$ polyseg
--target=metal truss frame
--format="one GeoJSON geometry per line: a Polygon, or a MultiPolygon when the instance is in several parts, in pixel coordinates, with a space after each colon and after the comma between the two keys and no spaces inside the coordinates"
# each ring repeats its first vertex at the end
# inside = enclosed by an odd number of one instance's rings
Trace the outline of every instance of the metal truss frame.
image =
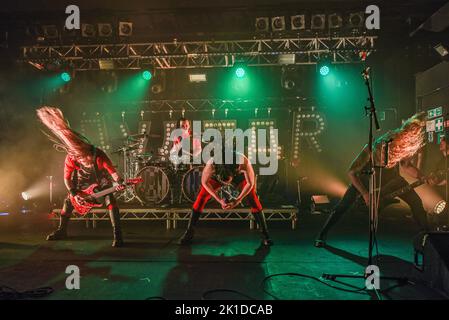
{"type": "MultiPolygon", "coordinates": [[[[176,229],[178,221],[184,221],[189,219],[191,212],[191,208],[179,209],[170,208],[164,209],[134,209],[120,208],[121,220],[143,220],[166,221],[166,229],[176,229]]],[[[243,209],[235,209],[226,211],[221,209],[206,209],[200,220],[213,221],[249,221],[250,229],[254,229],[255,223],[253,218],[248,208],[243,209]]],[[[295,229],[297,225],[297,208],[280,208],[272,209],[264,209],[265,216],[267,221],[290,221],[292,229],[295,229]]],[[[109,220],[109,212],[105,209],[93,209],[88,215],[82,216],[75,212],[70,220],[81,221],[85,221],[88,227],[91,222],[94,229],[97,221],[109,220]]],[[[51,220],[58,220],[60,215],[61,209],[56,209],[52,211],[51,220]]]]}
{"type": "Polygon", "coordinates": [[[320,58],[325,56],[335,63],[357,63],[361,61],[359,53],[364,52],[369,53],[375,50],[375,42],[378,36],[366,35],[357,36],[317,37],[237,40],[231,41],[205,41],[136,43],[130,44],[107,44],[41,45],[27,46],[21,47],[20,60],[25,62],[42,63],[57,60],[62,60],[68,62],[74,70],[80,71],[93,70],[100,70],[100,60],[114,60],[115,69],[140,69],[143,64],[151,63],[155,68],[164,69],[210,67],[228,67],[233,66],[235,62],[242,62],[251,66],[274,66],[279,65],[279,54],[295,54],[295,64],[299,65],[316,64],[320,58]]]}
{"type": "Polygon", "coordinates": [[[278,110],[286,110],[286,108],[290,108],[294,111],[301,107],[301,112],[305,112],[317,110],[317,108],[310,105],[310,102],[301,98],[291,97],[274,97],[268,98],[256,99],[218,99],[214,98],[196,99],[170,99],[148,100],[136,101],[130,104],[135,105],[140,105],[142,110],[137,112],[150,113],[167,113],[188,111],[191,112],[214,112],[221,110],[223,111],[227,109],[236,111],[250,110],[254,110],[257,108],[259,112],[265,111],[269,109],[272,111],[278,110]]]}

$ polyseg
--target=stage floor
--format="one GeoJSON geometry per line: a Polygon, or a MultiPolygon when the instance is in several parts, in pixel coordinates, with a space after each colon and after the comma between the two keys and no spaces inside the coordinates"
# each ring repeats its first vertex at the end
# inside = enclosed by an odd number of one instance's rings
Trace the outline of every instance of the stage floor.
{"type": "MultiPolygon", "coordinates": [[[[175,242],[183,232],[186,222],[180,222],[176,230],[167,230],[164,221],[123,221],[123,229],[126,246],[122,248],[111,248],[111,228],[109,222],[100,222],[96,229],[87,229],[83,222],[73,222],[69,227],[70,240],[55,242],[45,242],[44,237],[52,228],[52,223],[41,218],[23,216],[17,221],[0,220],[0,284],[22,291],[50,285],[55,291],[44,299],[144,299],[157,296],[169,299],[200,299],[208,290],[221,289],[237,290],[255,299],[273,299],[271,294],[280,299],[376,299],[373,294],[340,291],[308,278],[288,276],[275,277],[266,282],[265,288],[270,294],[263,291],[261,283],[266,276],[279,273],[299,273],[317,277],[324,273],[363,273],[366,264],[367,242],[367,228],[366,213],[352,212],[341,221],[329,236],[327,248],[314,248],[313,239],[328,215],[299,214],[297,229],[292,230],[289,224],[284,222],[271,222],[269,226],[275,245],[269,249],[259,248],[259,236],[257,230],[250,230],[247,223],[240,221],[202,221],[197,229],[196,240],[192,246],[180,247],[175,242]],[[65,270],[68,265],[79,266],[81,274],[81,289],[68,291],[65,286],[66,277],[65,270]]],[[[382,215],[378,237],[380,258],[379,264],[382,274],[411,277],[417,284],[392,288],[383,295],[383,299],[446,299],[442,295],[422,284],[419,273],[413,266],[413,238],[417,230],[411,218],[405,216],[408,211],[400,207],[389,207],[382,215]]],[[[235,293],[215,292],[204,297],[208,299],[246,299],[235,293]]],[[[365,286],[362,280],[341,280],[359,287],[365,286]]],[[[385,289],[395,285],[390,281],[383,281],[380,286],[385,289]]]]}

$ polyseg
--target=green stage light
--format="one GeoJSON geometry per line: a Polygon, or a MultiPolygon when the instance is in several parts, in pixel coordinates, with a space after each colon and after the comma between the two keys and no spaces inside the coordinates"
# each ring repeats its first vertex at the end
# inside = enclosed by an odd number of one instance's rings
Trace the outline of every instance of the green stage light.
{"type": "Polygon", "coordinates": [[[65,82],[69,82],[71,79],[71,77],[69,73],[67,72],[62,72],[60,76],[63,81],[65,82]]]}
{"type": "Polygon", "coordinates": [[[321,76],[327,76],[330,72],[330,68],[326,65],[324,65],[320,67],[319,70],[321,76]]]}
{"type": "Polygon", "coordinates": [[[149,81],[152,77],[152,75],[150,71],[146,70],[142,72],[142,75],[143,79],[149,81]]]}
{"type": "Polygon", "coordinates": [[[236,76],[239,78],[241,78],[245,76],[245,69],[242,67],[238,67],[235,71],[236,76]]]}

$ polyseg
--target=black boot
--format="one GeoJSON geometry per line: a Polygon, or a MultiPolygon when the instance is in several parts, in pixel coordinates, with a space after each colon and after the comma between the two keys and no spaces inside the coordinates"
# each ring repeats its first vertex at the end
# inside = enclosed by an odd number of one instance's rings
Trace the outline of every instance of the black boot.
{"type": "Polygon", "coordinates": [[[343,211],[341,210],[333,210],[327,220],[324,226],[318,235],[315,241],[315,247],[322,248],[320,247],[325,247],[326,245],[327,234],[331,227],[333,227],[336,223],[341,217],[343,211]]]}
{"type": "Polygon", "coordinates": [[[113,231],[113,237],[112,247],[119,247],[123,246],[123,242],[121,229],[120,216],[119,210],[116,206],[111,210],[109,210],[109,214],[113,231]]]}
{"type": "Polygon", "coordinates": [[[273,241],[269,238],[268,230],[265,218],[263,211],[257,213],[253,213],[253,216],[258,225],[260,229],[262,241],[263,246],[269,246],[273,245],[273,241]]]}
{"type": "Polygon", "coordinates": [[[193,239],[194,235],[194,228],[196,225],[200,217],[201,213],[197,211],[193,210],[192,211],[191,215],[187,229],[181,238],[179,239],[178,244],[182,245],[186,245],[191,243],[193,239]]]}
{"type": "Polygon", "coordinates": [[[67,228],[68,222],[70,218],[70,214],[65,213],[67,214],[61,215],[60,216],[60,221],[58,229],[53,232],[47,236],[46,241],[51,241],[62,240],[67,238],[67,228]]]}
{"type": "Polygon", "coordinates": [[[315,241],[315,247],[321,248],[319,247],[325,247],[326,245],[326,240],[327,234],[322,232],[320,232],[315,241]]]}

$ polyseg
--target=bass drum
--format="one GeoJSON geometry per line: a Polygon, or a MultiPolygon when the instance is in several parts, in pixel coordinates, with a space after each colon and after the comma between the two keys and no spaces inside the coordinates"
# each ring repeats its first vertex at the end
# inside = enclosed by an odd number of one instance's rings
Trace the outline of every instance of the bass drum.
{"type": "Polygon", "coordinates": [[[170,189],[170,185],[168,177],[162,169],[158,167],[152,166],[148,166],[141,169],[135,176],[143,178],[143,182],[138,184],[134,187],[135,193],[138,198],[143,204],[148,205],[152,205],[161,203],[166,198],[168,194],[170,189]]]}
{"type": "Polygon", "coordinates": [[[184,175],[182,179],[182,191],[183,195],[186,199],[192,203],[195,201],[198,194],[201,188],[201,180],[202,172],[205,166],[199,166],[191,169],[187,171],[184,175]]]}

